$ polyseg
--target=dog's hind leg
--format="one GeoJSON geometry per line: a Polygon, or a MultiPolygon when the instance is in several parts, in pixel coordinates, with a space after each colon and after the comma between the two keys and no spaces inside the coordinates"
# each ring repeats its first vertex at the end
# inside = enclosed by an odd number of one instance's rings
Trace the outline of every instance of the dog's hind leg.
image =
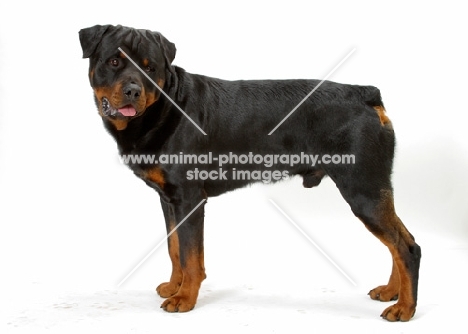
{"type": "Polygon", "coordinates": [[[364,222],[365,226],[387,246],[392,256],[393,262],[392,272],[388,284],[384,286],[380,286],[370,291],[369,295],[374,299],[384,301],[392,300],[398,298],[397,303],[385,309],[381,316],[390,321],[408,321],[414,314],[416,309],[420,260],[421,256],[421,249],[416,243],[413,236],[409,232],[396,214],[394,209],[393,196],[391,190],[383,190],[378,204],[370,215],[359,213],[356,215],[364,222]]]}
{"type": "Polygon", "coordinates": [[[400,276],[397,264],[396,262],[392,260],[393,264],[391,273],[389,281],[386,285],[379,286],[369,292],[368,295],[374,300],[385,301],[383,302],[389,301],[398,300],[399,293],[401,281],[400,283],[400,276]]]}
{"type": "Polygon", "coordinates": [[[388,284],[371,290],[369,294],[372,299],[383,301],[388,301],[398,299],[397,303],[385,309],[381,315],[385,319],[392,321],[407,321],[411,319],[415,312],[417,300],[419,268],[421,255],[421,250],[414,238],[406,228],[396,213],[394,208],[393,193],[391,189],[383,189],[370,191],[353,182],[356,187],[347,187],[342,184],[337,185],[343,196],[349,204],[354,214],[363,222],[367,229],[375,235],[391,252],[393,263],[392,272],[388,284]]]}
{"type": "Polygon", "coordinates": [[[415,312],[417,301],[419,269],[421,254],[421,249],[395,212],[391,177],[395,140],[390,120],[385,116],[383,108],[374,108],[378,113],[378,118],[374,116],[373,120],[361,123],[362,129],[351,132],[348,141],[352,143],[353,151],[355,155],[355,163],[351,165],[329,166],[327,173],[334,181],[355,215],[363,222],[367,229],[375,235],[390,251],[393,263],[392,271],[388,284],[372,289],[369,294],[372,299],[383,301],[388,301],[398,299],[397,303],[385,309],[381,316],[390,321],[407,321],[411,319],[415,312]]]}

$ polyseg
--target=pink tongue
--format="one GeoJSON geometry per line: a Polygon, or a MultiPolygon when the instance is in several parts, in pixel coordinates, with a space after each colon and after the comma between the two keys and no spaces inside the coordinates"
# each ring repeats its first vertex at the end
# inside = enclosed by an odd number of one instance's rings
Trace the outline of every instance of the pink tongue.
{"type": "Polygon", "coordinates": [[[130,117],[131,116],[135,116],[136,114],[136,110],[131,106],[126,106],[117,110],[119,110],[119,111],[122,115],[130,117]]]}

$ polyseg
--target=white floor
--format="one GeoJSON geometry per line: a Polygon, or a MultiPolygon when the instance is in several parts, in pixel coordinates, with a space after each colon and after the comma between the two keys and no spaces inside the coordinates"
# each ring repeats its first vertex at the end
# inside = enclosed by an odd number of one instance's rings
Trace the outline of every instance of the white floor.
{"type": "MultiPolygon", "coordinates": [[[[468,243],[462,239],[412,230],[423,249],[423,258],[420,275],[419,302],[416,315],[409,323],[389,323],[379,317],[382,310],[390,304],[373,301],[366,295],[369,289],[386,282],[390,269],[390,258],[385,249],[351,214],[345,214],[346,205],[337,204],[337,209],[316,222],[305,224],[305,212],[296,209],[301,203],[294,205],[259,186],[211,200],[207,207],[206,242],[206,260],[208,279],[203,283],[197,306],[192,312],[181,314],[169,314],[158,308],[163,300],[153,291],[157,284],[168,278],[170,270],[165,245],[159,249],[118,289],[117,284],[157,243],[159,239],[145,246],[137,240],[117,247],[112,239],[102,241],[100,248],[93,249],[91,245],[80,250],[64,247],[62,257],[44,260],[44,268],[50,268],[40,274],[12,261],[7,269],[9,279],[2,287],[1,310],[2,320],[0,333],[142,333],[166,330],[177,333],[186,330],[244,333],[275,333],[308,332],[333,333],[345,331],[364,333],[421,333],[428,329],[436,332],[445,331],[449,323],[453,333],[463,331],[466,299],[468,294],[464,287],[468,278],[468,243]],[[351,279],[347,278],[338,270],[267,201],[261,197],[272,196],[321,249],[329,255],[351,279]],[[245,212],[227,212],[229,200],[243,201],[245,212]],[[101,255],[113,253],[118,257],[121,251],[129,256],[125,260],[109,257],[107,262],[100,262],[101,255]],[[75,259],[80,270],[73,270],[67,259],[75,259]]],[[[325,184],[323,190],[316,189],[317,197],[333,191],[329,184],[325,184]]],[[[278,192],[286,191],[281,185],[278,192]]]]}

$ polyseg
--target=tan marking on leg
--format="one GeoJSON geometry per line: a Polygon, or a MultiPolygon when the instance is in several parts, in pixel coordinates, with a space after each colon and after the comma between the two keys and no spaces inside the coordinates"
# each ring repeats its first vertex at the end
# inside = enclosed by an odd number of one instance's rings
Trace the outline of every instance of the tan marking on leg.
{"type": "Polygon", "coordinates": [[[370,297],[374,300],[385,301],[397,300],[400,289],[400,277],[397,265],[396,265],[395,261],[391,261],[393,262],[392,271],[387,285],[383,285],[378,287],[374,289],[369,292],[370,297]]]}
{"type": "MultiPolygon", "coordinates": [[[[179,241],[178,237],[177,232],[172,233],[168,240],[169,246],[169,253],[172,264],[172,272],[171,277],[169,282],[160,284],[156,290],[159,295],[164,298],[170,297],[174,295],[178,292],[183,281],[183,274],[182,269],[180,264],[179,245],[179,241]]],[[[173,230],[176,225],[174,222],[171,222],[170,229],[173,230]]]]}
{"type": "Polygon", "coordinates": [[[204,262],[203,257],[203,252],[197,254],[197,251],[190,252],[186,262],[185,268],[182,268],[183,274],[183,281],[178,292],[173,296],[165,300],[160,307],[169,312],[186,312],[192,310],[195,306],[201,284],[206,277],[203,265],[204,262]]]}
{"type": "Polygon", "coordinates": [[[401,256],[407,252],[411,246],[415,245],[414,240],[395,212],[394,206],[393,195],[391,191],[382,191],[381,202],[378,215],[382,221],[383,235],[376,235],[390,250],[394,262],[394,266],[390,280],[394,288],[399,282],[398,302],[384,310],[382,317],[390,321],[409,321],[414,314],[416,306],[416,301],[414,298],[412,280],[414,279],[409,269],[406,265],[404,260],[401,256]]]}

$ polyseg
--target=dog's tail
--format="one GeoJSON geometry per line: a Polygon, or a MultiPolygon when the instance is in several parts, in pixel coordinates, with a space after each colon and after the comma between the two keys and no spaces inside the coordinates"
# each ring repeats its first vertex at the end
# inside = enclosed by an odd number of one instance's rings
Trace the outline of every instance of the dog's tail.
{"type": "Polygon", "coordinates": [[[361,99],[368,105],[372,107],[378,106],[382,106],[383,108],[383,102],[381,96],[380,90],[377,88],[373,86],[357,86],[360,94],[361,99]]]}
{"type": "Polygon", "coordinates": [[[382,99],[381,94],[379,89],[373,86],[361,86],[359,92],[360,90],[361,97],[366,104],[374,109],[379,117],[381,125],[385,127],[392,128],[392,125],[390,120],[386,114],[386,111],[382,99]]]}

